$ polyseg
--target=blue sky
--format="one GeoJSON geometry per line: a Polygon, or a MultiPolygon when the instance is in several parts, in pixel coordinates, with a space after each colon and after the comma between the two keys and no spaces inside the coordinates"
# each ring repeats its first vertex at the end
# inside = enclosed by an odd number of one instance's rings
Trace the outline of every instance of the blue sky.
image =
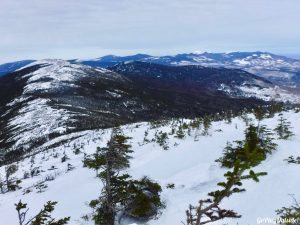
{"type": "Polygon", "coordinates": [[[186,52],[205,51],[217,52],[240,51],[251,51],[260,50],[283,54],[300,55],[300,31],[299,27],[300,17],[300,0],[294,0],[143,0],[25,0],[0,0],[0,63],[22,59],[59,58],[69,59],[74,58],[93,58],[108,54],[116,54],[120,55],[142,53],[157,55],[173,54],[186,52]]]}

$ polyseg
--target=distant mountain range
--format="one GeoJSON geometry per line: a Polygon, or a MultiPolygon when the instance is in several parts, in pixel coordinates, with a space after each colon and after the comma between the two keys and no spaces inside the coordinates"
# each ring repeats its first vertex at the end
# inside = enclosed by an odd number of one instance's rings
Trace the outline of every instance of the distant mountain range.
{"type": "Polygon", "coordinates": [[[20,68],[29,64],[35,61],[33,60],[22,60],[24,61],[19,61],[8,63],[7,63],[0,65],[0,77],[5,75],[6,74],[13,72],[16,70],[20,69],[20,68]]]}
{"type": "Polygon", "coordinates": [[[198,54],[194,53],[188,54],[180,54],[173,56],[165,56],[157,57],[141,54],[123,57],[110,55],[90,60],[74,60],[86,65],[102,67],[108,67],[121,62],[136,61],[140,61],[152,63],[177,66],[188,65],[198,65],[212,67],[221,67],[242,69],[246,71],[265,78],[277,84],[278,84],[290,87],[300,87],[300,60],[293,59],[265,52],[234,52],[230,53],[202,53],[198,54]]]}
{"type": "MultiPolygon", "coordinates": [[[[300,87],[300,60],[288,58],[288,57],[281,56],[266,52],[243,52],[221,53],[206,53],[200,53],[180,54],[172,56],[160,56],[158,57],[145,54],[139,54],[128,56],[119,56],[109,55],[93,59],[83,59],[69,60],[69,62],[78,63],[95,67],[102,67],[107,68],[122,62],[138,61],[167,65],[177,66],[186,65],[198,65],[212,67],[221,67],[242,69],[246,71],[270,80],[275,84],[283,85],[287,87],[300,87]]],[[[0,65],[0,76],[20,68],[23,66],[32,62],[32,60],[26,60],[17,62],[0,65]]]]}

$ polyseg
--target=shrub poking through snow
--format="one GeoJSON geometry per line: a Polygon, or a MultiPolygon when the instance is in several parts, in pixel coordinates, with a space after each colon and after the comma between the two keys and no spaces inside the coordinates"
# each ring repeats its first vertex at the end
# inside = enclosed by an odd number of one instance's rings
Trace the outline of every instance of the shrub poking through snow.
{"type": "Polygon", "coordinates": [[[130,217],[141,220],[142,219],[147,220],[157,215],[159,210],[163,205],[160,198],[160,193],[162,190],[161,186],[157,183],[152,181],[147,177],[145,177],[140,180],[129,180],[127,187],[127,194],[126,198],[125,211],[124,215],[130,217]]]}
{"type": "Polygon", "coordinates": [[[51,214],[54,210],[57,203],[57,202],[48,201],[40,212],[30,219],[26,220],[28,219],[26,217],[29,210],[29,209],[26,204],[21,202],[21,200],[16,204],[15,204],[18,215],[18,217],[19,225],[64,225],[69,223],[70,217],[66,217],[58,220],[54,219],[51,214]]]}
{"type": "Polygon", "coordinates": [[[68,155],[64,152],[63,157],[61,159],[62,164],[63,163],[67,161],[68,159],[69,161],[69,159],[68,155]]]}
{"type": "Polygon", "coordinates": [[[284,225],[295,225],[299,224],[300,218],[300,205],[297,200],[293,197],[293,199],[294,203],[291,206],[287,207],[283,207],[280,209],[276,210],[277,215],[279,215],[282,220],[284,225]]]}
{"type": "Polygon", "coordinates": [[[37,189],[37,193],[41,193],[45,191],[48,187],[48,185],[44,182],[46,181],[43,181],[39,182],[33,186],[37,189]]]}
{"type": "Polygon", "coordinates": [[[165,132],[159,131],[161,132],[156,132],[155,135],[155,141],[162,147],[163,147],[164,150],[168,150],[169,148],[167,141],[168,139],[168,134],[165,132]]]}
{"type": "Polygon", "coordinates": [[[300,164],[300,156],[297,156],[296,158],[293,156],[289,156],[288,158],[283,161],[286,161],[290,164],[300,164]]]}
{"type": "Polygon", "coordinates": [[[185,133],[183,128],[182,125],[179,125],[178,130],[177,129],[175,137],[179,139],[183,139],[185,137],[185,133]]]}

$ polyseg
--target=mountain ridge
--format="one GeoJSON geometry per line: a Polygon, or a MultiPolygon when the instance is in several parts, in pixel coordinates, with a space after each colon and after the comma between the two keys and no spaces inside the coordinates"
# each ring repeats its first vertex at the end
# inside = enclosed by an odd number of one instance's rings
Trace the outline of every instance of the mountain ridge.
{"type": "Polygon", "coordinates": [[[9,75],[0,78],[0,126],[1,130],[0,137],[0,149],[6,152],[6,159],[8,160],[37,148],[47,141],[65,134],[80,131],[101,128],[105,128],[128,123],[178,117],[192,117],[229,110],[236,111],[260,105],[268,104],[264,101],[250,96],[238,95],[234,93],[230,95],[219,89],[220,84],[224,83],[221,79],[223,74],[228,73],[232,76],[241,76],[240,83],[254,77],[258,79],[264,85],[273,85],[269,82],[266,82],[262,79],[239,70],[222,69],[190,66],[186,67],[174,67],[145,63],[125,64],[125,68],[132,66],[145,69],[141,77],[119,71],[120,65],[114,71],[77,64],[62,60],[43,60],[28,65],[9,75]],[[191,68],[198,74],[204,74],[215,77],[211,83],[206,82],[199,84],[195,81],[200,78],[194,75],[188,76],[191,68]],[[169,74],[168,79],[146,79],[148,75],[146,71],[155,73],[161,66],[163,74],[169,74]],[[183,79],[176,79],[183,74],[183,79]],[[187,70],[184,75],[183,70],[187,70]]]}
{"type": "Polygon", "coordinates": [[[198,65],[212,67],[221,67],[241,69],[267,79],[279,85],[283,85],[289,87],[300,87],[300,60],[290,58],[266,52],[242,52],[220,53],[207,53],[209,52],[199,53],[179,54],[171,56],[158,56],[158,57],[146,55],[135,55],[123,57],[113,56],[108,61],[106,57],[101,57],[94,60],[77,60],[77,62],[84,64],[91,64],[94,66],[107,67],[126,61],[141,61],[167,65],[179,66],[186,65],[198,65]]]}

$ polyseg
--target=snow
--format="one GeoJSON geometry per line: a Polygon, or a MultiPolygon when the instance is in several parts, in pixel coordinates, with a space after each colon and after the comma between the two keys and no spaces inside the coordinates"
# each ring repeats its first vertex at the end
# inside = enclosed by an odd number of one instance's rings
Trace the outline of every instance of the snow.
{"type": "Polygon", "coordinates": [[[261,53],[260,58],[265,59],[272,59],[272,56],[268,54],[262,54],[261,53]]]}
{"type": "Polygon", "coordinates": [[[111,95],[111,96],[115,98],[119,98],[123,96],[115,92],[106,90],[107,93],[111,95]]]}
{"type": "Polygon", "coordinates": [[[266,71],[265,73],[264,71],[264,76],[267,77],[271,77],[285,79],[292,79],[295,75],[294,73],[290,73],[278,71],[266,71]]]}
{"type": "MultiPolygon", "coordinates": [[[[37,65],[41,65],[41,67],[33,72],[23,75],[22,79],[27,79],[22,94],[9,103],[7,105],[9,110],[3,114],[6,115],[12,111],[9,109],[19,109],[9,121],[7,127],[10,133],[10,141],[14,142],[12,149],[12,151],[21,147],[25,150],[31,147],[31,144],[35,141],[39,141],[46,138],[49,134],[57,133],[62,134],[69,130],[73,130],[66,125],[73,121],[75,114],[65,109],[59,109],[50,99],[41,97],[43,93],[59,93],[59,91],[67,88],[74,87],[76,81],[84,77],[89,76],[90,71],[97,71],[99,75],[105,74],[108,70],[100,68],[94,69],[88,66],[70,63],[69,61],[51,59],[36,61],[26,66],[27,67],[37,65]]],[[[121,95],[112,91],[110,94],[117,98],[121,95]]],[[[111,77],[105,77],[108,79],[111,77]]]]}
{"type": "Polygon", "coordinates": [[[37,99],[30,101],[23,106],[18,112],[17,116],[13,117],[8,123],[8,127],[15,131],[15,134],[11,137],[9,141],[16,141],[12,149],[16,149],[20,146],[26,149],[28,144],[32,143],[32,136],[37,140],[42,138],[53,132],[64,133],[67,129],[66,122],[71,118],[67,110],[51,108],[48,104],[49,100],[45,99],[37,98],[37,99]]]}
{"type": "Polygon", "coordinates": [[[249,98],[251,97],[259,99],[266,101],[273,101],[289,103],[294,103],[296,104],[300,102],[300,96],[299,94],[295,94],[276,85],[275,86],[271,85],[267,85],[263,82],[260,80],[254,79],[252,83],[249,84],[245,82],[241,85],[237,85],[231,86],[221,83],[218,88],[218,90],[232,97],[242,97],[249,98]]]}
{"type": "Polygon", "coordinates": [[[83,70],[89,68],[89,67],[76,64],[72,64],[66,61],[62,60],[41,60],[43,61],[38,61],[31,64],[44,65],[43,67],[35,71],[24,76],[25,77],[29,77],[27,84],[24,89],[24,94],[32,93],[38,91],[44,91],[51,90],[71,85],[71,83],[77,80],[81,77],[86,76],[86,72],[83,70]]]}
{"type": "Polygon", "coordinates": [[[267,101],[281,101],[287,103],[287,102],[292,103],[299,103],[300,101],[300,96],[287,91],[277,86],[273,87],[266,88],[256,87],[251,87],[244,85],[237,87],[239,89],[243,92],[243,97],[253,97],[267,101]]]}
{"type": "Polygon", "coordinates": [[[233,61],[233,62],[239,65],[249,65],[252,64],[244,59],[240,59],[242,60],[238,59],[236,60],[233,61]]]}
{"type": "MultiPolygon", "coordinates": [[[[67,129],[67,122],[72,120],[72,114],[66,110],[53,108],[49,99],[36,97],[34,96],[43,92],[49,92],[59,88],[73,86],[72,81],[74,81],[80,76],[84,76],[85,74],[83,70],[89,68],[84,66],[73,64],[63,60],[42,60],[31,63],[25,67],[36,65],[42,65],[42,67],[31,73],[25,75],[22,77],[28,79],[22,94],[7,105],[12,109],[16,106],[20,106],[16,115],[9,120],[7,127],[11,133],[10,141],[15,141],[14,145],[12,146],[12,150],[22,147],[24,149],[28,149],[34,140],[39,141],[40,139],[47,138],[47,135],[51,133],[64,133],[67,129]]],[[[9,113],[11,111],[7,111],[5,114],[9,113]]]]}
{"type": "MultiPolygon", "coordinates": [[[[182,140],[169,135],[168,142],[170,150],[164,150],[155,143],[142,144],[145,131],[149,129],[149,140],[153,137],[156,130],[167,132],[171,131],[171,125],[166,125],[159,128],[151,129],[149,123],[141,123],[124,126],[123,130],[125,134],[132,137],[131,142],[134,151],[132,155],[131,166],[128,171],[135,179],[146,175],[160,183],[163,187],[162,198],[165,202],[166,207],[158,219],[149,221],[148,225],[178,225],[185,220],[185,212],[189,204],[196,204],[199,199],[207,198],[207,193],[216,189],[217,183],[224,180],[223,175],[226,170],[221,168],[214,160],[221,156],[227,141],[242,140],[246,126],[242,119],[234,118],[231,123],[224,121],[213,122],[208,136],[198,136],[195,140],[194,133],[182,140]],[[168,183],[175,183],[175,189],[165,188],[168,183]]],[[[47,200],[59,201],[54,215],[58,217],[71,216],[71,225],[92,224],[83,221],[80,217],[91,212],[87,204],[90,200],[94,199],[99,195],[102,185],[100,181],[95,178],[95,172],[82,167],[83,154],[73,154],[73,148],[79,148],[83,152],[90,154],[94,152],[97,146],[105,146],[110,135],[111,129],[86,131],[65,135],[50,141],[42,147],[49,149],[34,156],[34,164],[45,171],[38,176],[26,179],[21,183],[22,189],[17,191],[0,195],[0,225],[10,225],[17,224],[16,212],[13,205],[20,200],[27,203],[30,209],[29,216],[37,212],[47,200]],[[55,180],[47,182],[48,187],[45,192],[37,193],[33,185],[50,175],[55,176],[55,180]],[[69,156],[70,160],[64,163],[60,163],[64,151],[69,156]],[[76,169],[67,172],[67,163],[72,164],[76,169]],[[23,195],[23,189],[32,189],[31,193],[23,195]],[[47,170],[53,166],[58,168],[55,170],[47,170]],[[63,144],[54,145],[63,141],[68,141],[63,144]],[[59,156],[55,157],[58,152],[59,156]]],[[[288,194],[295,194],[299,197],[299,165],[288,164],[283,160],[291,155],[299,156],[300,132],[300,114],[290,111],[283,114],[292,124],[295,135],[291,140],[275,140],[279,148],[254,170],[268,172],[267,176],[261,178],[259,184],[252,181],[245,182],[246,192],[234,195],[222,203],[222,207],[236,210],[242,215],[241,219],[214,222],[213,225],[230,224],[256,224],[257,218],[276,217],[275,210],[284,206],[288,206],[293,202],[288,194]]],[[[31,157],[19,162],[17,177],[22,178],[25,171],[30,171],[31,157]]],[[[272,129],[277,125],[278,115],[273,118],[264,119],[261,123],[272,129]]],[[[141,225],[141,223],[130,221],[123,221],[122,225],[141,225]]],[[[0,173],[3,177],[5,167],[0,167],[0,173]]],[[[254,122],[253,116],[249,115],[254,122]]]]}

